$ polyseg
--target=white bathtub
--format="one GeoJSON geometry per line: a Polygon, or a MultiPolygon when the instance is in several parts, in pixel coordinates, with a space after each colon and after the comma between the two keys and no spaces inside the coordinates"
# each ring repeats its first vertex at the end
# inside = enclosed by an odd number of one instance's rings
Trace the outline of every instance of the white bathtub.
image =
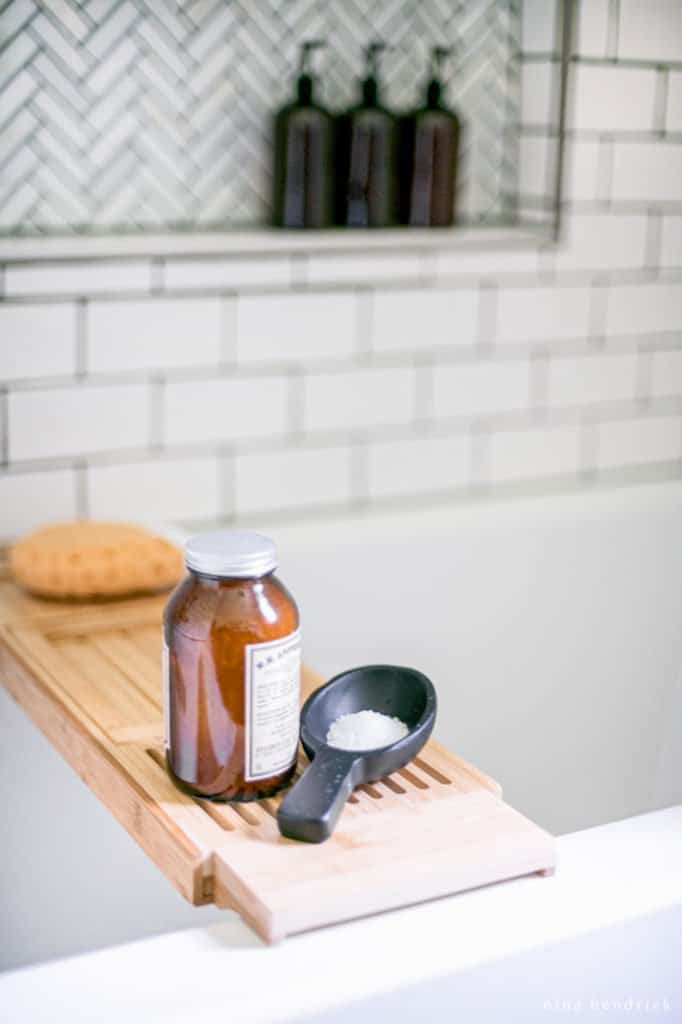
{"type": "MultiPolygon", "coordinates": [[[[507,800],[556,834],[571,831],[682,801],[682,483],[600,493],[428,509],[302,526],[261,523],[279,539],[282,575],[296,595],[302,611],[306,659],[326,676],[350,666],[379,661],[416,665],[434,679],[440,698],[438,737],[501,781],[507,800]]],[[[0,966],[18,965],[208,921],[219,915],[213,908],[189,908],[4,694],[0,698],[0,750],[6,822],[2,848],[0,966]]]]}

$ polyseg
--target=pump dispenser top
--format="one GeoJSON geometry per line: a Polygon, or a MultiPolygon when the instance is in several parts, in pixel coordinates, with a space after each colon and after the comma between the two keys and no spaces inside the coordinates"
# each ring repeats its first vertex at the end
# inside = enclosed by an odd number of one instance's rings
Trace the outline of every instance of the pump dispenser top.
{"type": "Polygon", "coordinates": [[[385,50],[387,46],[382,42],[376,41],[368,45],[366,50],[367,76],[362,83],[362,94],[363,106],[369,108],[378,106],[379,91],[378,84],[378,54],[385,50]]]}
{"type": "Polygon", "coordinates": [[[452,48],[448,47],[434,46],[431,51],[431,78],[427,86],[426,99],[426,104],[427,108],[432,110],[441,108],[442,84],[441,77],[443,61],[452,53],[452,48]]]}
{"type": "Polygon", "coordinates": [[[309,40],[302,43],[295,101],[280,110],[275,119],[275,147],[273,177],[273,221],[276,226],[295,228],[321,228],[333,224],[333,119],[329,112],[315,101],[312,54],[326,44],[321,40],[309,40]]]}
{"type": "Polygon", "coordinates": [[[321,40],[310,40],[304,42],[301,47],[299,74],[297,81],[297,101],[299,106],[309,106],[313,104],[314,88],[314,80],[312,74],[312,66],[311,55],[314,50],[324,47],[325,43],[321,40]]]}
{"type": "Polygon", "coordinates": [[[455,219],[455,194],[460,125],[457,115],[443,104],[442,66],[452,49],[434,45],[430,55],[430,77],[426,86],[425,105],[404,118],[400,125],[400,219],[403,224],[417,226],[451,226],[455,219]]]}
{"type": "Polygon", "coordinates": [[[387,48],[382,41],[373,41],[365,50],[366,72],[361,84],[361,103],[337,119],[337,191],[336,214],[338,224],[353,227],[383,227],[395,224],[397,216],[397,190],[396,183],[398,134],[396,118],[381,104],[379,81],[379,55],[387,48]]]}

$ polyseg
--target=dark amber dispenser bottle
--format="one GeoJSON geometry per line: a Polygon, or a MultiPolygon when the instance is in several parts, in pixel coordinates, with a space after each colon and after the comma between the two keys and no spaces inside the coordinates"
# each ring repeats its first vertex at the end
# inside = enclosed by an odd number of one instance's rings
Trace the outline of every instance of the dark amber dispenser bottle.
{"type": "Polygon", "coordinates": [[[315,101],[314,82],[310,66],[310,55],[313,50],[325,44],[313,39],[302,44],[300,72],[297,82],[297,93],[295,101],[281,109],[275,117],[273,184],[273,222],[275,226],[293,228],[324,228],[332,225],[334,184],[333,151],[334,128],[332,115],[315,101]]]}
{"type": "Polygon", "coordinates": [[[164,612],[164,720],[167,765],[172,778],[191,794],[215,799],[246,801],[271,795],[287,783],[294,772],[299,732],[300,684],[300,653],[299,616],[295,601],[274,574],[276,554],[273,542],[257,533],[218,531],[191,538],[184,549],[188,574],[172,594],[164,612]]]}
{"type": "Polygon", "coordinates": [[[460,135],[460,123],[456,114],[444,106],[442,98],[443,89],[440,75],[442,63],[451,50],[435,46],[432,51],[432,63],[431,78],[427,85],[425,106],[402,119],[400,126],[400,220],[402,224],[414,226],[451,226],[455,220],[457,160],[460,135]]]}
{"type": "Polygon", "coordinates": [[[337,175],[336,216],[337,224],[349,227],[383,227],[395,225],[397,218],[397,158],[398,128],[394,115],[382,106],[378,78],[378,55],[385,47],[383,43],[373,42],[366,50],[367,74],[362,83],[362,102],[336,119],[336,163],[337,175]]]}

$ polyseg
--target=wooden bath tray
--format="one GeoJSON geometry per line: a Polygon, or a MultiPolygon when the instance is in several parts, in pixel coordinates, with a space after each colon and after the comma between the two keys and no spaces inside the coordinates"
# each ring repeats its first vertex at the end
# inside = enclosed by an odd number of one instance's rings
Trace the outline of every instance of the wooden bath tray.
{"type": "MultiPolygon", "coordinates": [[[[300,843],[280,837],[274,816],[278,798],[239,806],[202,802],[179,792],[163,768],[160,653],[160,619],[165,598],[144,598],[107,604],[72,606],[38,601],[21,594],[8,579],[0,581],[0,679],[18,703],[187,900],[236,909],[269,943],[295,932],[554,867],[554,839],[502,801],[497,783],[432,740],[404,771],[355,791],[331,839],[319,846],[300,843]]],[[[304,675],[305,695],[321,681],[307,670],[304,675]]]]}

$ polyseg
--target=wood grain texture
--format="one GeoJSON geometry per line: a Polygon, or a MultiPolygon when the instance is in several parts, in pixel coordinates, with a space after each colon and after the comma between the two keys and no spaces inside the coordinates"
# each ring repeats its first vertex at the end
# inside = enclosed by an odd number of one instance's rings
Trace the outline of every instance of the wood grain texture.
{"type": "MultiPolygon", "coordinates": [[[[502,801],[498,783],[432,739],[412,763],[394,775],[356,789],[343,812],[334,835],[325,844],[309,845],[281,837],[275,815],[282,796],[244,805],[212,803],[192,798],[176,789],[165,770],[161,708],[160,623],[164,597],[81,605],[52,604],[22,595],[9,581],[0,580],[0,678],[9,692],[186,899],[195,904],[210,902],[237,910],[268,943],[285,935],[531,872],[550,871],[554,865],[554,839],[502,801]]],[[[319,676],[304,668],[301,693],[304,698],[322,682],[319,676]]],[[[300,753],[298,772],[306,765],[300,753]]]]}

